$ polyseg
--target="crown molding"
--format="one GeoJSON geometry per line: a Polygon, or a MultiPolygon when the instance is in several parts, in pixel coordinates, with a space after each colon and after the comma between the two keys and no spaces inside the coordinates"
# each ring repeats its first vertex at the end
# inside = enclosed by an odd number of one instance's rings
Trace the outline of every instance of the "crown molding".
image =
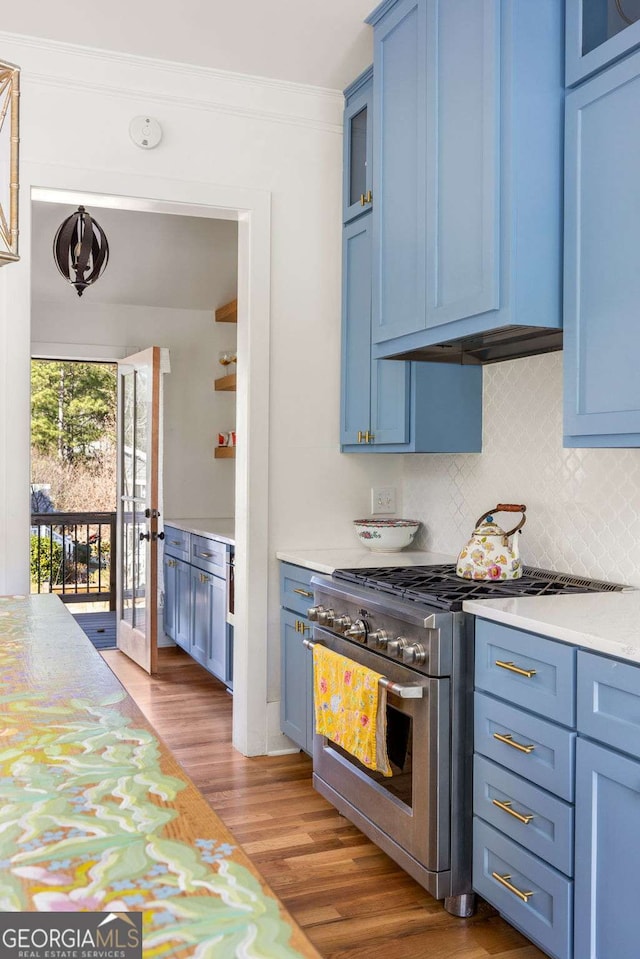
{"type": "Polygon", "coordinates": [[[139,100],[143,98],[158,102],[169,102],[188,107],[270,120],[276,122],[300,124],[330,132],[341,131],[341,123],[335,123],[312,116],[314,109],[325,114],[337,107],[341,118],[343,106],[343,93],[337,90],[172,61],[91,47],[15,33],[0,30],[0,43],[11,44],[36,52],[82,62],[102,63],[110,73],[117,66],[136,70],[148,78],[149,70],[169,81],[182,77],[187,81],[195,81],[201,89],[223,85],[229,90],[236,90],[236,95],[246,95],[251,91],[261,96],[260,108],[229,103],[213,96],[199,96],[172,94],[159,89],[151,90],[144,84],[124,87],[104,80],[92,81],[56,72],[34,71],[27,66],[22,71],[23,83],[35,82],[52,86],[81,88],[93,93],[97,92],[139,100]],[[280,108],[274,108],[264,103],[265,97],[280,98],[280,108]],[[292,110],[282,109],[282,98],[291,98],[292,110]]]}
{"type": "Polygon", "coordinates": [[[235,82],[243,85],[262,86],[266,89],[299,95],[304,94],[314,97],[333,99],[337,97],[341,100],[342,92],[336,89],[316,86],[254,75],[222,70],[210,67],[87,46],[0,30],[0,40],[16,43],[35,49],[40,49],[67,55],[102,60],[109,63],[123,63],[142,67],[146,69],[153,68],[182,75],[235,82]]]}
{"type": "Polygon", "coordinates": [[[294,113],[281,113],[267,109],[258,109],[225,103],[218,100],[165,93],[160,91],[132,90],[126,87],[62,77],[54,75],[30,73],[22,74],[23,98],[30,83],[66,90],[72,89],[76,92],[81,90],[91,94],[109,96],[118,99],[127,99],[140,103],[141,99],[149,103],[169,104],[183,108],[297,126],[329,133],[342,135],[343,129],[342,124],[308,118],[294,113]]]}

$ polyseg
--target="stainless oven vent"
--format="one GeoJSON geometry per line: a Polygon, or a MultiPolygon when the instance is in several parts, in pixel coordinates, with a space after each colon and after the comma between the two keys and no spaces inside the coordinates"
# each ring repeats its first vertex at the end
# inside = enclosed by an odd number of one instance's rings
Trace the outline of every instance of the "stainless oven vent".
{"type": "Polygon", "coordinates": [[[544,580],[548,582],[557,582],[569,586],[580,587],[584,587],[594,591],[613,592],[630,590],[634,588],[624,584],[613,583],[594,579],[577,577],[573,575],[562,573],[555,571],[523,566],[523,574],[534,579],[544,580]]]}

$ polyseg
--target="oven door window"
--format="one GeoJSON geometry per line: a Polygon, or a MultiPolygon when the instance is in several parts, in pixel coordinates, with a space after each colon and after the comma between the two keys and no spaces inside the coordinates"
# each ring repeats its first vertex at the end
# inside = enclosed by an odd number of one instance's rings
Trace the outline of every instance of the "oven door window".
{"type": "Polygon", "coordinates": [[[386,714],[387,736],[387,752],[392,771],[392,777],[385,776],[364,766],[353,756],[331,741],[326,739],[325,748],[336,752],[346,761],[354,766],[369,779],[373,781],[390,794],[394,796],[411,810],[413,803],[412,791],[413,775],[412,756],[413,720],[411,716],[397,708],[392,703],[387,702],[386,714]]]}

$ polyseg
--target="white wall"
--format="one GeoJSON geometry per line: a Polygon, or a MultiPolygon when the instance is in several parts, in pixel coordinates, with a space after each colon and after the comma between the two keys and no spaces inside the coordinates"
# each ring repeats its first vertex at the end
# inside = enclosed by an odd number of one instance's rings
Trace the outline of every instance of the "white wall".
{"type": "MultiPolygon", "coordinates": [[[[484,429],[482,454],[405,457],[403,488],[405,514],[424,521],[419,544],[438,551],[456,554],[469,538],[476,519],[498,503],[525,503],[528,517],[520,538],[520,552],[526,564],[640,587],[640,449],[562,449],[562,353],[556,353],[487,366],[484,370],[484,429]]],[[[505,514],[496,516],[503,528],[510,518],[505,514]]]]}
{"type": "Polygon", "coordinates": [[[29,189],[53,186],[140,198],[159,196],[190,205],[224,195],[247,196],[237,207],[257,211],[253,220],[240,221],[240,242],[251,253],[239,262],[240,308],[249,322],[237,334],[246,351],[246,370],[239,364],[238,420],[245,419],[250,448],[238,448],[237,472],[246,471],[248,497],[238,546],[248,574],[238,571],[238,598],[245,606],[236,616],[241,685],[236,686],[235,704],[247,719],[239,746],[250,754],[278,746],[277,613],[278,599],[276,549],[293,545],[352,545],[351,519],[369,510],[369,487],[375,482],[393,483],[400,474],[400,458],[341,456],[338,441],[341,226],[342,97],[337,93],[108,54],[0,34],[3,57],[22,67],[21,126],[22,262],[0,270],[0,592],[25,590],[28,580],[28,497],[30,220],[29,189]],[[165,129],[161,146],[151,152],[137,149],[127,136],[130,119],[141,113],[157,117],[165,129]],[[264,195],[270,194],[271,260],[256,246],[269,216],[264,195]],[[270,288],[270,305],[263,300],[270,288]]]}
{"type": "MultiPolygon", "coordinates": [[[[235,344],[236,330],[231,324],[214,324],[211,311],[165,309],[89,302],[87,294],[80,301],[70,287],[67,305],[32,301],[32,348],[35,355],[56,357],[75,356],[81,336],[83,357],[120,357],[155,344],[170,349],[171,373],[164,378],[164,420],[163,441],[164,477],[164,518],[234,516],[234,461],[214,460],[213,455],[218,429],[230,429],[235,423],[235,393],[214,392],[213,379],[223,373],[216,359],[219,351],[235,344]]],[[[226,288],[220,295],[229,297],[226,288]]]]}

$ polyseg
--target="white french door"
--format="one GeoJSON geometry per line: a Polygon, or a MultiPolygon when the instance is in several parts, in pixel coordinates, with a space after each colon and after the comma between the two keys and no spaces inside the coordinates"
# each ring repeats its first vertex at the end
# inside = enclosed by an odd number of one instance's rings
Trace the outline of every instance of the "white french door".
{"type": "Polygon", "coordinates": [[[157,540],[158,534],[160,379],[160,347],[151,347],[118,361],[119,387],[117,529],[118,533],[117,624],[117,647],[149,673],[157,671],[158,596],[157,540]]]}

